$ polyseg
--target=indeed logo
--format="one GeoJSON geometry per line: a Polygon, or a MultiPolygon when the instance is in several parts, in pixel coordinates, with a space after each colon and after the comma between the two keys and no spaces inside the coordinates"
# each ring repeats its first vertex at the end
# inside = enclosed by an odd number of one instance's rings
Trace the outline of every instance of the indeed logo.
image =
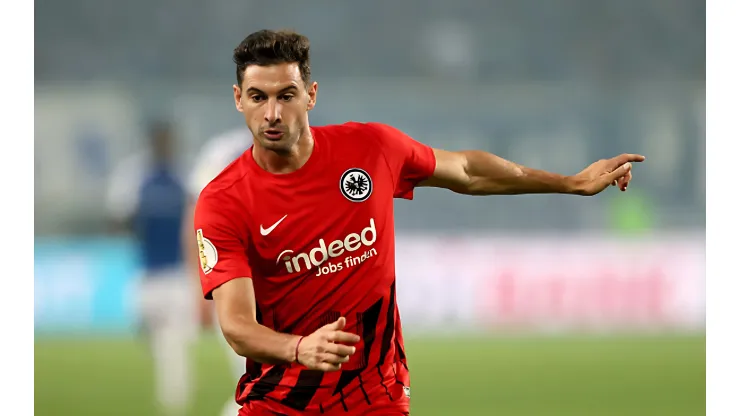
{"type": "MultiPolygon", "coordinates": [[[[284,250],[278,257],[277,262],[283,261],[286,268],[289,273],[298,273],[304,270],[311,270],[314,266],[318,267],[328,260],[341,256],[346,253],[351,253],[356,251],[364,246],[369,247],[373,245],[377,238],[377,234],[374,219],[371,218],[369,226],[365,228],[359,233],[350,233],[343,239],[339,240],[335,240],[327,244],[324,239],[320,239],[318,247],[313,248],[307,253],[293,254],[293,250],[284,250]]],[[[345,267],[351,267],[363,262],[368,258],[378,254],[374,247],[361,255],[354,257],[349,255],[341,262],[334,264],[331,263],[319,269],[317,276],[335,272],[341,270],[345,267]]]]}

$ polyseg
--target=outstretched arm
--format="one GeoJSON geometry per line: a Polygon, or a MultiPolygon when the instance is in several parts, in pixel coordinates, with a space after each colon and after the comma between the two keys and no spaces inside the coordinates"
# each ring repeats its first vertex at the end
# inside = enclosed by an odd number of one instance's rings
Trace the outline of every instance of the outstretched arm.
{"type": "Polygon", "coordinates": [[[582,195],[594,195],[602,191],[610,185],[618,185],[622,191],[626,190],[631,178],[631,162],[642,162],[646,157],[634,154],[623,154],[610,159],[600,160],[592,164],[576,175],[566,176],[535,169],[520,165],[487,152],[474,150],[454,152],[435,149],[436,166],[432,177],[420,183],[419,186],[445,188],[461,194],[475,195],[555,193],[582,195]]]}

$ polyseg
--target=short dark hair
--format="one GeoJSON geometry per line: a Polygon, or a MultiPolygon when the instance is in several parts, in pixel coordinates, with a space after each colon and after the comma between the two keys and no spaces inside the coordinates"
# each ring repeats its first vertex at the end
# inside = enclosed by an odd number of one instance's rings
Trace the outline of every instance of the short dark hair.
{"type": "Polygon", "coordinates": [[[307,37],[293,31],[285,30],[276,31],[270,30],[260,30],[249,35],[234,49],[233,60],[236,65],[236,74],[239,88],[241,88],[245,70],[250,65],[266,66],[287,63],[298,63],[302,79],[307,87],[310,79],[310,43],[307,37]]]}

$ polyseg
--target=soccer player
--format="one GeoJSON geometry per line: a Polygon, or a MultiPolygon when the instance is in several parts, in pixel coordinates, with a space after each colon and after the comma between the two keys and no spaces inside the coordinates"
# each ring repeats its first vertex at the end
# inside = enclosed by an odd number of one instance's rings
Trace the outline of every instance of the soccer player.
{"type": "MultiPolygon", "coordinates": [[[[183,243],[184,256],[188,261],[188,270],[192,270],[193,276],[198,276],[198,252],[193,248],[192,234],[193,214],[198,196],[205,186],[233,161],[246,151],[253,141],[250,131],[245,127],[237,129],[231,130],[210,139],[203,145],[197,155],[196,162],[188,182],[189,204],[183,223],[184,228],[183,243]]],[[[245,373],[245,359],[234,352],[219,332],[218,338],[223,342],[235,382],[245,373]]],[[[200,308],[201,323],[208,328],[214,323],[218,326],[213,313],[211,302],[204,300],[199,293],[201,299],[200,308]]],[[[237,414],[239,407],[234,398],[233,394],[230,394],[221,412],[222,416],[232,416],[237,414]]],[[[200,284],[198,283],[196,292],[200,292],[200,284]]]]}
{"type": "Polygon", "coordinates": [[[595,162],[576,175],[565,176],[529,168],[482,151],[452,152],[428,147],[387,124],[355,122],[319,127],[309,125],[308,113],[317,105],[318,84],[311,80],[308,38],[292,32],[259,31],[246,37],[234,51],[237,81],[233,88],[235,104],[255,138],[253,146],[212,181],[201,193],[195,212],[194,231],[200,254],[203,296],[213,299],[224,337],[238,354],[247,357],[247,372],[239,381],[236,392],[242,415],[296,415],[300,414],[407,415],[409,411],[410,383],[401,325],[396,303],[393,198],[412,199],[416,187],[436,187],[467,195],[546,193],[595,195],[614,183],[625,191],[631,179],[632,163],[644,160],[643,156],[627,154],[595,162]]]}
{"type": "Polygon", "coordinates": [[[197,331],[195,301],[192,295],[192,280],[188,279],[183,267],[183,258],[177,246],[181,240],[183,215],[186,202],[185,189],[174,160],[174,139],[171,127],[165,123],[153,123],[149,128],[148,149],[122,162],[114,171],[110,179],[107,200],[108,208],[119,229],[126,229],[132,232],[138,246],[143,268],[138,295],[138,311],[153,355],[155,371],[155,393],[160,409],[164,414],[177,415],[186,411],[190,403],[192,380],[189,346],[197,331]]]}

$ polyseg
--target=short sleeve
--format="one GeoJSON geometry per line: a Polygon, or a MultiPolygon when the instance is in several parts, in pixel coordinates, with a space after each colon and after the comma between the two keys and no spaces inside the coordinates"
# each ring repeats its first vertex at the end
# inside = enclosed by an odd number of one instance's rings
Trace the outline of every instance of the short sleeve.
{"type": "Polygon", "coordinates": [[[420,182],[432,176],[436,166],[436,159],[432,148],[415,140],[399,130],[390,126],[378,123],[368,123],[374,129],[381,146],[392,172],[395,181],[394,198],[413,199],[413,190],[420,182]]]}
{"type": "Polygon", "coordinates": [[[245,277],[252,278],[252,271],[247,256],[247,238],[234,221],[230,220],[223,213],[224,202],[211,195],[201,196],[196,205],[194,223],[195,237],[199,252],[200,278],[203,294],[206,299],[212,299],[212,291],[232,279],[245,277]]]}

